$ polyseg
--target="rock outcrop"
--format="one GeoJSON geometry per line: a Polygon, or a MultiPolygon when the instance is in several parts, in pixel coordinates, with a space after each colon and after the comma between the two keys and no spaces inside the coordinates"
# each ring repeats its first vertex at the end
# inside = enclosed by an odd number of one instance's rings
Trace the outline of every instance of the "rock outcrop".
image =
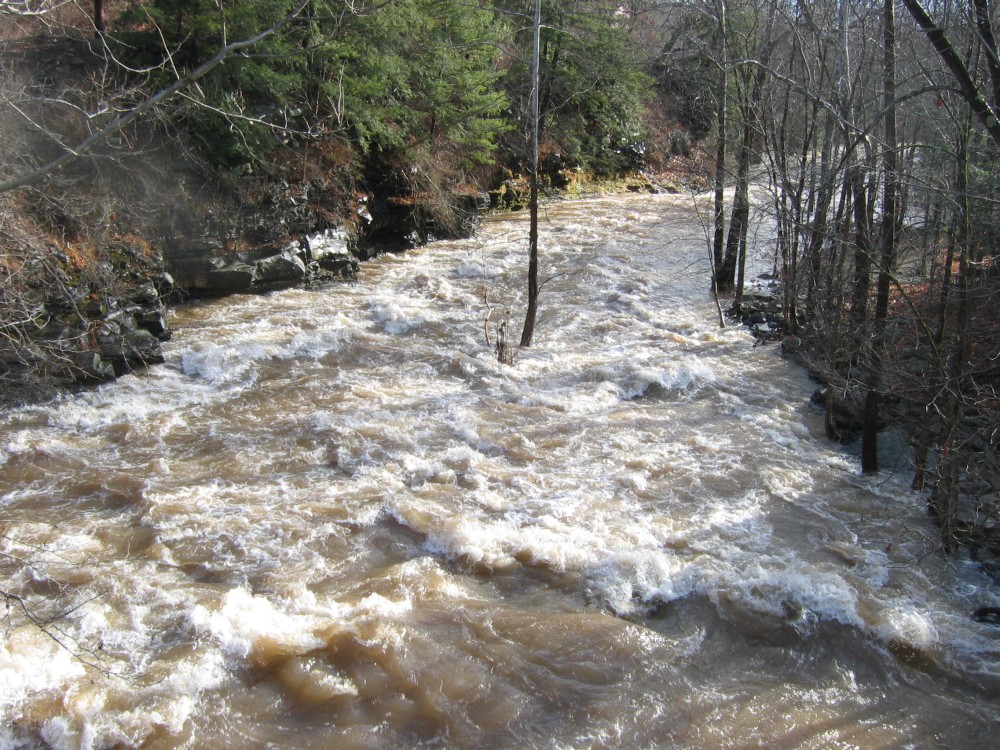
{"type": "Polygon", "coordinates": [[[188,295],[202,297],[214,297],[240,293],[253,294],[276,290],[304,284],[309,285],[340,280],[355,280],[359,269],[359,262],[350,251],[350,242],[344,232],[333,231],[303,238],[295,245],[289,245],[276,252],[264,250],[239,253],[236,258],[227,259],[220,245],[207,241],[167,250],[165,254],[168,267],[177,277],[178,286],[188,295]]]}
{"type": "Polygon", "coordinates": [[[41,368],[56,378],[68,383],[89,384],[104,382],[151,365],[165,362],[160,344],[171,336],[163,297],[172,291],[172,281],[168,274],[160,274],[156,280],[148,280],[121,293],[93,296],[81,287],[69,287],[62,298],[49,300],[44,307],[46,322],[30,348],[34,362],[21,361],[23,366],[41,368]]]}

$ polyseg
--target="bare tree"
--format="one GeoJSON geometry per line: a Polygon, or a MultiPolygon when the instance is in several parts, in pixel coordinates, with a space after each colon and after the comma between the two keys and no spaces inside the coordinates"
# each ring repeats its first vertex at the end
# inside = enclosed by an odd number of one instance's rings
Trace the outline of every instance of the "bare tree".
{"type": "Polygon", "coordinates": [[[882,398],[882,371],[885,361],[883,352],[889,303],[890,283],[896,256],[897,234],[898,184],[896,78],[896,25],[893,0],[884,0],[883,31],[884,56],[883,65],[883,87],[884,137],[882,162],[884,180],[879,265],[867,388],[862,427],[862,472],[875,473],[879,470],[877,443],[879,415],[882,398]]]}
{"type": "MultiPolygon", "coordinates": [[[[997,108],[1000,104],[997,100],[989,102],[984,96],[967,65],[954,47],[950,38],[940,26],[932,19],[919,0],[903,0],[903,4],[920,27],[958,84],[961,94],[995,143],[1000,146],[1000,121],[997,108]]],[[[992,78],[994,97],[1000,92],[1000,61],[997,57],[996,43],[992,30],[988,0],[978,0],[974,3],[978,29],[987,47],[987,57],[992,78]]]]}
{"type": "Polygon", "coordinates": [[[540,68],[541,0],[536,0],[535,6],[531,104],[532,138],[529,209],[530,213],[528,284],[527,308],[520,340],[520,347],[530,347],[532,343],[537,315],[539,287],[538,276],[538,191],[540,106],[539,102],[540,68]]]}

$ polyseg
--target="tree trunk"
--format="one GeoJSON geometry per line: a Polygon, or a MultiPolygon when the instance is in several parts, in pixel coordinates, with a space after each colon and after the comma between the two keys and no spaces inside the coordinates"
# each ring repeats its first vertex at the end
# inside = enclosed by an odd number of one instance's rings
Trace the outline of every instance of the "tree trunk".
{"type": "Polygon", "coordinates": [[[871,283],[872,232],[869,202],[872,196],[866,191],[865,169],[860,165],[856,165],[850,169],[850,180],[853,188],[854,222],[855,226],[854,281],[851,306],[852,327],[857,335],[861,335],[867,325],[869,308],[869,298],[871,283]]]}
{"type": "Polygon", "coordinates": [[[713,289],[716,295],[719,293],[719,270],[723,262],[723,250],[725,226],[724,192],[725,182],[725,169],[727,142],[727,93],[728,83],[726,29],[726,0],[718,0],[718,33],[720,49],[720,56],[717,89],[717,141],[715,161],[714,203],[713,267],[713,289]]]}
{"type": "Polygon", "coordinates": [[[896,121],[895,22],[893,0],[885,0],[883,17],[884,49],[883,104],[885,142],[883,154],[884,185],[881,234],[881,247],[871,342],[872,348],[862,429],[862,473],[874,473],[879,470],[877,448],[878,425],[882,396],[882,371],[885,362],[884,349],[891,277],[895,259],[897,227],[898,178],[896,121]]]}
{"type": "Polygon", "coordinates": [[[945,32],[934,22],[918,0],[902,0],[910,14],[925,33],[928,39],[957,82],[962,95],[996,144],[1000,146],[1000,123],[998,119],[996,107],[1000,102],[989,103],[982,94],[967,66],[953,46],[945,32]]]}
{"type": "Polygon", "coordinates": [[[532,344],[538,305],[538,198],[537,165],[532,171],[530,183],[529,209],[530,213],[529,242],[528,293],[527,308],[520,341],[520,347],[530,347],[532,344]]]}
{"type": "Polygon", "coordinates": [[[757,126],[764,89],[765,77],[771,54],[774,23],[777,11],[772,7],[764,38],[758,41],[757,54],[759,58],[751,69],[743,75],[745,85],[741,90],[740,107],[742,118],[742,134],[739,145],[735,191],[725,254],[722,266],[718,271],[717,287],[722,291],[735,290],[734,310],[739,312],[742,301],[750,211],[749,191],[750,169],[756,144],[757,126]]]}
{"type": "Polygon", "coordinates": [[[972,0],[975,9],[977,28],[979,35],[987,50],[987,66],[989,70],[992,84],[992,96],[994,108],[1000,105],[1000,57],[998,57],[998,48],[990,14],[989,0],[972,0]]]}
{"type": "Polygon", "coordinates": [[[970,291],[969,246],[971,235],[968,194],[968,132],[959,139],[958,170],[956,190],[959,201],[959,213],[954,240],[959,256],[959,269],[954,297],[957,301],[954,342],[948,357],[945,389],[945,404],[942,410],[942,435],[939,448],[937,484],[928,502],[929,509],[939,525],[942,542],[946,550],[953,552],[957,548],[956,523],[962,457],[959,445],[959,428],[963,415],[963,386],[970,314],[969,295],[970,291]]]}
{"type": "Polygon", "coordinates": [[[749,221],[749,173],[752,143],[752,125],[745,121],[738,152],[738,162],[733,202],[728,233],[725,246],[725,254],[721,266],[717,268],[717,288],[723,292],[729,292],[735,289],[736,274],[741,245],[745,243],[747,228],[749,221]]]}
{"type": "Polygon", "coordinates": [[[530,347],[532,344],[537,314],[539,286],[538,281],[538,182],[539,160],[539,120],[540,40],[541,18],[541,0],[536,0],[535,14],[532,107],[533,128],[532,163],[530,178],[529,210],[530,214],[529,241],[528,292],[527,308],[520,341],[520,347],[530,347]]]}

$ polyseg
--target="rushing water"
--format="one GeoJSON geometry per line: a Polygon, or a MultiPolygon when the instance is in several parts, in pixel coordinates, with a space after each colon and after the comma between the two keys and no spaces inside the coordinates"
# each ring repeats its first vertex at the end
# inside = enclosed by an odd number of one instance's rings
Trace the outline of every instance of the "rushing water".
{"type": "Polygon", "coordinates": [[[1000,629],[971,620],[974,607],[1000,604],[1000,595],[967,563],[937,554],[934,532],[902,477],[860,478],[856,458],[824,439],[806,375],[738,328],[720,329],[707,293],[702,227],[685,198],[608,198],[549,205],[542,228],[542,300],[535,345],[509,367],[497,364],[484,341],[485,290],[496,318],[512,303],[511,329],[519,330],[526,227],[521,217],[489,221],[475,240],[443,243],[366,264],[359,284],[195,304],[175,311],[166,365],[48,406],[7,413],[0,422],[0,588],[22,599],[37,617],[59,617],[45,630],[27,622],[17,599],[9,598],[0,638],[0,747],[107,748],[733,748],[967,748],[995,746],[1000,702],[1000,629]]]}

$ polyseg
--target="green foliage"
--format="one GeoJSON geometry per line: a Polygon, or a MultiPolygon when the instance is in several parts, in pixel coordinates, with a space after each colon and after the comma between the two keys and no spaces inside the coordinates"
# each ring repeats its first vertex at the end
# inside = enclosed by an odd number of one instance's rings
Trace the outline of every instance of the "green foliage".
{"type": "MultiPolygon", "coordinates": [[[[640,167],[644,160],[644,130],[642,116],[651,84],[629,33],[627,16],[621,15],[620,3],[597,0],[574,2],[567,0],[543,0],[542,11],[540,109],[542,113],[544,137],[550,155],[565,166],[580,167],[602,174],[612,174],[640,167]]],[[[533,2],[522,0],[498,0],[497,5],[520,21],[515,41],[516,50],[503,82],[513,100],[519,101],[519,109],[526,114],[531,88],[531,66],[533,2]]],[[[527,118],[522,114],[522,122],[527,129],[527,118]]]]}
{"type": "MultiPolygon", "coordinates": [[[[217,163],[230,167],[266,154],[279,142],[282,128],[299,106],[304,78],[297,29],[285,33],[272,35],[248,52],[232,56],[198,83],[188,94],[202,106],[186,107],[177,114],[183,124],[204,143],[206,153],[217,163]]],[[[290,0],[227,0],[221,4],[208,0],[152,0],[148,3],[130,8],[123,19],[142,30],[127,37],[135,62],[145,65],[161,64],[160,72],[151,79],[151,85],[162,87],[178,76],[211,58],[226,43],[248,38],[277,23],[292,11],[295,3],[290,0]]]]}
{"type": "Polygon", "coordinates": [[[496,138],[505,126],[501,115],[507,104],[504,94],[495,89],[497,45],[504,28],[492,12],[461,0],[400,0],[359,21],[351,33],[328,47],[339,74],[324,83],[325,96],[342,98],[344,115],[362,149],[367,153],[406,153],[429,145],[459,152],[464,163],[491,162],[496,138]]]}
{"type": "MultiPolygon", "coordinates": [[[[532,39],[531,0],[394,0],[378,3],[314,0],[301,16],[251,50],[235,55],[202,79],[191,94],[198,102],[176,111],[176,118],[203,142],[208,156],[225,167],[269,157],[276,146],[298,139],[337,138],[349,144],[366,173],[450,172],[456,182],[500,158],[515,170],[526,163],[532,39]]],[[[541,100],[548,163],[612,174],[640,167],[644,159],[643,110],[650,84],[629,34],[628,20],[610,0],[545,0],[541,100]]],[[[289,0],[150,0],[129,10],[132,34],[128,41],[138,64],[163,64],[155,85],[161,85],[213,56],[223,43],[252,36],[282,20],[296,5],[289,0]]]]}
{"type": "MultiPolygon", "coordinates": [[[[314,137],[337,135],[350,140],[367,156],[407,160],[411,152],[435,148],[454,154],[459,164],[487,163],[492,159],[498,134],[503,130],[506,97],[495,87],[497,44],[504,27],[490,9],[458,0],[396,0],[380,5],[329,0],[314,0],[300,18],[247,53],[234,56],[198,83],[202,107],[187,110],[189,126],[205,143],[207,152],[220,164],[233,165],[267,155],[278,142],[298,132],[314,137]]],[[[165,62],[161,84],[177,70],[190,69],[212,56],[224,42],[250,37],[282,20],[295,6],[290,0],[227,0],[220,6],[210,0],[152,0],[130,12],[133,23],[144,27],[138,55],[146,64],[159,58],[165,62]]]]}

